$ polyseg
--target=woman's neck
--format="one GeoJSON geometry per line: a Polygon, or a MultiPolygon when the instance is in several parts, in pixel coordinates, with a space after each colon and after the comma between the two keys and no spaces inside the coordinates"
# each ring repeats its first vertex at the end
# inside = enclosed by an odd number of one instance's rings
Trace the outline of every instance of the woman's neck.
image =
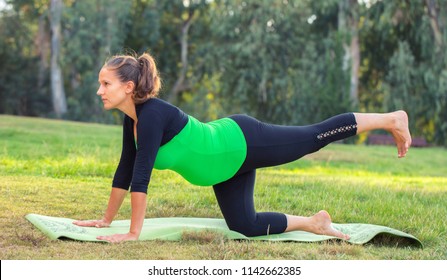
{"type": "Polygon", "coordinates": [[[133,100],[130,100],[124,104],[118,108],[117,108],[136,122],[138,121],[135,103],[134,104],[133,100]]]}

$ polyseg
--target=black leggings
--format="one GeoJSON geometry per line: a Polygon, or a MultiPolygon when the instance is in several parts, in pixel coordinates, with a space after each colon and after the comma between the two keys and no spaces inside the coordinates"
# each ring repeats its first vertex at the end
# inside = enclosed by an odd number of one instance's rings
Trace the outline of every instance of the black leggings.
{"type": "Polygon", "coordinates": [[[315,152],[332,142],[355,135],[357,131],[357,124],[353,113],[345,113],[331,118],[317,124],[305,126],[284,126],[267,124],[245,115],[235,115],[230,117],[242,128],[247,144],[247,157],[236,175],[226,181],[213,186],[216,197],[223,215],[229,228],[248,236],[255,236],[282,233],[287,229],[287,219],[284,214],[273,212],[256,212],[254,206],[253,195],[256,171],[257,168],[275,166],[294,161],[305,155],[315,152]]]}

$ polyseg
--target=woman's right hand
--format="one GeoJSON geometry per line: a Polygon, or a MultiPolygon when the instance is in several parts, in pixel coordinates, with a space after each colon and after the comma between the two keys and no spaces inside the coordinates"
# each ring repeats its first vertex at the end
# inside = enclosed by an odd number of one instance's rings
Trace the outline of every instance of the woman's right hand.
{"type": "Polygon", "coordinates": [[[127,190],[115,187],[113,187],[111,193],[108,206],[106,212],[101,220],[96,220],[74,221],[73,224],[78,226],[85,227],[93,227],[100,228],[109,227],[122,203],[127,193],[127,190]]]}
{"type": "Polygon", "coordinates": [[[108,227],[110,226],[110,222],[107,222],[102,219],[103,220],[94,220],[78,221],[74,221],[73,224],[78,226],[85,227],[92,227],[101,228],[108,227]]]}

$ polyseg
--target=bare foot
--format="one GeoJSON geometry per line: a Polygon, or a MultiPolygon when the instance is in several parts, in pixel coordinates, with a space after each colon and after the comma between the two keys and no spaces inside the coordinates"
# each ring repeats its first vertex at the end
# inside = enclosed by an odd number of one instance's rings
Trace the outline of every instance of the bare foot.
{"type": "Polygon", "coordinates": [[[398,157],[400,158],[405,157],[406,153],[407,153],[412,141],[410,133],[408,126],[408,117],[406,112],[401,110],[401,111],[392,112],[390,115],[392,118],[391,124],[392,124],[388,130],[392,135],[396,143],[398,151],[398,157]]]}
{"type": "Polygon", "coordinates": [[[332,223],[331,218],[328,212],[324,210],[321,210],[316,214],[311,217],[310,218],[312,222],[312,226],[313,230],[310,232],[317,234],[337,237],[345,240],[349,240],[350,236],[339,231],[332,227],[332,223]]]}

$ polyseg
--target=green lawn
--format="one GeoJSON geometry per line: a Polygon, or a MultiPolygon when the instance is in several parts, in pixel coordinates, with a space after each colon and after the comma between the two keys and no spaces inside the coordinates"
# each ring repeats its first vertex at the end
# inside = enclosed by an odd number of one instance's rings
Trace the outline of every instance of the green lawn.
{"type": "MultiPolygon", "coordinates": [[[[411,149],[406,159],[398,159],[394,147],[360,146],[334,144],[314,154],[288,165],[258,171],[255,199],[258,211],[276,211],[300,215],[310,215],[322,209],[328,210],[336,223],[372,223],[391,227],[410,233],[422,241],[424,249],[374,243],[361,246],[338,242],[312,243],[290,243],[230,241],[216,234],[186,234],[181,242],[142,241],[117,244],[90,243],[66,241],[51,241],[43,235],[23,217],[29,213],[67,217],[75,219],[92,219],[101,217],[106,206],[113,174],[120,154],[121,144],[121,127],[103,125],[7,116],[0,116],[0,228],[0,259],[287,259],[447,259],[447,151],[442,148],[411,149]]],[[[204,217],[221,217],[212,189],[192,186],[175,173],[167,171],[154,171],[148,194],[147,217],[187,216],[204,217]]],[[[130,219],[130,201],[128,196],[117,219],[130,219]]]]}

